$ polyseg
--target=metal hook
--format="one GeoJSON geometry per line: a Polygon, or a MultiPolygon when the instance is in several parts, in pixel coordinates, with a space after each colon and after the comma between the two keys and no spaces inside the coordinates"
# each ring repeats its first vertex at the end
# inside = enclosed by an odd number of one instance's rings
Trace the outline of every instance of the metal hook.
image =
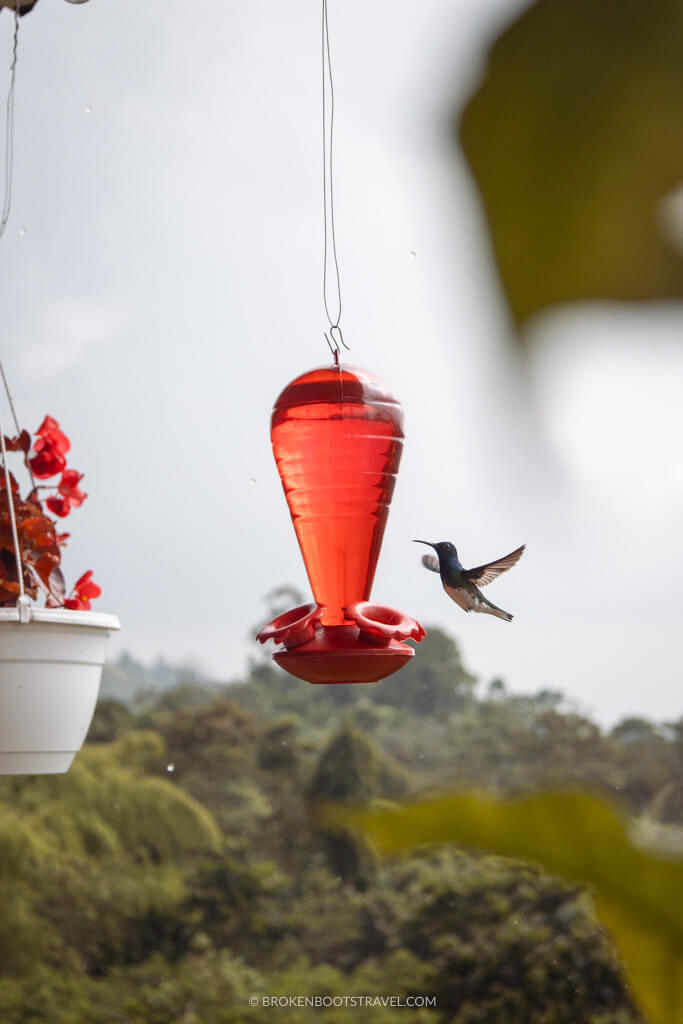
{"type": "Polygon", "coordinates": [[[339,342],[341,342],[341,346],[348,351],[350,351],[350,347],[345,342],[341,328],[338,323],[330,326],[330,334],[333,338],[338,351],[340,351],[339,342]]]}
{"type": "Polygon", "coordinates": [[[332,341],[326,332],[324,332],[324,336],[330,350],[333,356],[335,364],[339,367],[339,346],[336,340],[332,341]]]}
{"type": "Polygon", "coordinates": [[[351,348],[345,343],[341,329],[338,325],[331,325],[329,333],[324,332],[324,336],[329,348],[333,355],[335,363],[338,367],[341,351],[340,343],[348,352],[351,348]]]}

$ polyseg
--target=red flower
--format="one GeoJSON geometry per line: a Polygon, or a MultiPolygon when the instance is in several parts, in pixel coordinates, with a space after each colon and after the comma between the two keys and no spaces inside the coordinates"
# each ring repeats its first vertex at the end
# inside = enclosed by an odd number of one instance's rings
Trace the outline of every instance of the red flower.
{"type": "Polygon", "coordinates": [[[59,531],[53,516],[62,518],[68,515],[72,507],[79,507],[87,496],[79,487],[84,475],[67,467],[67,455],[70,450],[70,441],[54,418],[46,416],[33,437],[26,431],[19,431],[16,437],[4,437],[6,451],[23,453],[25,463],[37,480],[48,480],[47,486],[34,482],[27,498],[21,499],[19,486],[13,475],[9,474],[10,487],[13,493],[16,524],[21,547],[21,565],[17,570],[12,534],[10,530],[6,476],[0,469],[0,607],[14,605],[19,591],[17,571],[22,573],[26,592],[35,600],[40,589],[44,591],[46,608],[66,607],[75,610],[91,609],[91,600],[100,596],[102,590],[92,579],[92,571],[85,572],[77,581],[68,598],[60,566],[61,549],[69,538],[69,533],[59,531]]]}
{"type": "Polygon", "coordinates": [[[34,476],[39,479],[46,479],[54,476],[65,468],[66,462],[63,455],[56,450],[42,443],[39,438],[36,442],[36,453],[28,462],[34,476]],[[40,443],[41,445],[40,449],[37,448],[40,443]]]}
{"type": "Polygon", "coordinates": [[[69,514],[71,505],[68,498],[55,495],[51,495],[46,500],[47,507],[56,515],[63,518],[69,514]]]}
{"type": "MultiPolygon", "coordinates": [[[[46,416],[41,425],[36,432],[38,438],[58,451],[60,454],[65,455],[70,449],[70,441],[61,430],[57,421],[50,416],[46,416]]],[[[41,450],[42,446],[38,441],[34,446],[37,451],[41,450]]]]}
{"type": "Polygon", "coordinates": [[[81,505],[88,495],[82,491],[77,487],[83,475],[72,469],[65,469],[62,476],[58,489],[59,493],[66,499],[71,506],[77,507],[81,505]]]}
{"type": "Polygon", "coordinates": [[[55,475],[65,469],[66,463],[65,456],[70,448],[70,441],[60,429],[58,422],[50,416],[46,416],[37,431],[34,446],[35,455],[28,461],[34,476],[40,479],[46,479],[55,475]]]}
{"type": "Polygon", "coordinates": [[[91,600],[101,596],[101,588],[92,581],[93,572],[89,570],[79,578],[74,587],[72,593],[73,596],[64,601],[64,607],[74,610],[87,610],[91,608],[91,600]]]}

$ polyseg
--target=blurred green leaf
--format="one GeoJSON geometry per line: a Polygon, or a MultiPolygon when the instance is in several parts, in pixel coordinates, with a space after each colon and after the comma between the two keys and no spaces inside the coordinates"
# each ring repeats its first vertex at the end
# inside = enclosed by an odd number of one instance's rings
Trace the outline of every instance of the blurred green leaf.
{"type": "Polygon", "coordinates": [[[499,855],[531,859],[557,875],[591,884],[598,915],[612,936],[627,972],[633,993],[652,1024],[683,1024],[683,861],[662,858],[633,845],[623,821],[608,806],[591,796],[575,793],[550,793],[506,802],[472,794],[449,795],[400,808],[363,811],[328,805],[321,810],[323,824],[361,827],[384,851],[394,852],[425,843],[455,842],[483,848],[499,855]]]}
{"type": "Polygon", "coordinates": [[[462,113],[459,129],[464,150],[482,196],[496,260],[511,313],[520,327],[538,310],[560,303],[593,299],[639,301],[678,298],[683,295],[683,256],[662,215],[662,199],[683,183],[683,4],[676,0],[536,0],[492,44],[484,78],[462,113]]]}

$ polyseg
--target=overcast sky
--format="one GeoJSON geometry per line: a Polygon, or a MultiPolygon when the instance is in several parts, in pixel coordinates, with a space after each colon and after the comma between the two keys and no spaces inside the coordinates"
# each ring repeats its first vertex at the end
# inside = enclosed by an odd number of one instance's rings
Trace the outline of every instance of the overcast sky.
{"type": "MultiPolygon", "coordinates": [[[[118,613],[124,629],[111,647],[143,658],[190,659],[222,679],[240,674],[250,649],[249,628],[265,617],[264,594],[285,582],[310,592],[269,445],[269,417],[274,398],[293,377],[328,360],[321,297],[320,17],[318,0],[221,0],[68,3],[42,0],[21,23],[17,85],[14,200],[10,224],[2,241],[3,353],[22,423],[32,430],[50,412],[72,439],[72,465],[84,472],[89,501],[67,521],[72,537],[64,565],[70,580],[91,567],[104,592],[98,608],[118,613]]],[[[476,82],[488,37],[522,5],[501,0],[329,0],[336,92],[336,205],[348,362],[380,374],[401,398],[406,414],[407,442],[372,597],[455,634],[469,668],[485,682],[500,675],[515,692],[555,686],[607,723],[631,712],[669,720],[681,716],[680,662],[683,482],[682,311],[677,305],[636,313],[623,307],[593,306],[558,312],[539,321],[528,366],[517,365],[473,183],[449,136],[449,120],[476,82]],[[479,564],[526,542],[529,548],[517,567],[491,586],[487,596],[516,615],[513,623],[461,613],[422,566],[411,537],[455,541],[465,564],[479,564]]],[[[9,65],[13,17],[0,14],[0,47],[9,65]]]]}

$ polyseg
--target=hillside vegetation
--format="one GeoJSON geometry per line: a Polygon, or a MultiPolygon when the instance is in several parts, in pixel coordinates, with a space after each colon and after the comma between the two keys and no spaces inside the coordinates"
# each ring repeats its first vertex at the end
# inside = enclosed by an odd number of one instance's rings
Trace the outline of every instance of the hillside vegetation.
{"type": "Polygon", "coordinates": [[[0,851],[0,1019],[5,1024],[211,1024],[358,1020],[386,1024],[402,1014],[416,1024],[642,1024],[625,986],[613,948],[597,922],[589,893],[520,862],[444,846],[423,847],[409,857],[383,861],[359,833],[325,830],[310,813],[315,801],[328,800],[357,805],[408,799],[455,784],[514,794],[567,785],[610,797],[630,814],[670,828],[683,825],[683,720],[665,727],[631,718],[606,733],[551,691],[525,697],[509,695],[498,680],[480,696],[452,638],[435,628],[405,671],[375,686],[312,686],[284,675],[264,659],[254,661],[245,679],[225,687],[165,666],[166,689],[128,657],[110,671],[107,689],[133,669],[140,692],[126,703],[102,698],[87,743],[67,776],[10,778],[0,781],[0,851]],[[353,1008],[262,1005],[271,996],[434,998],[435,1006],[401,1010],[370,1000],[353,1008]]]}

